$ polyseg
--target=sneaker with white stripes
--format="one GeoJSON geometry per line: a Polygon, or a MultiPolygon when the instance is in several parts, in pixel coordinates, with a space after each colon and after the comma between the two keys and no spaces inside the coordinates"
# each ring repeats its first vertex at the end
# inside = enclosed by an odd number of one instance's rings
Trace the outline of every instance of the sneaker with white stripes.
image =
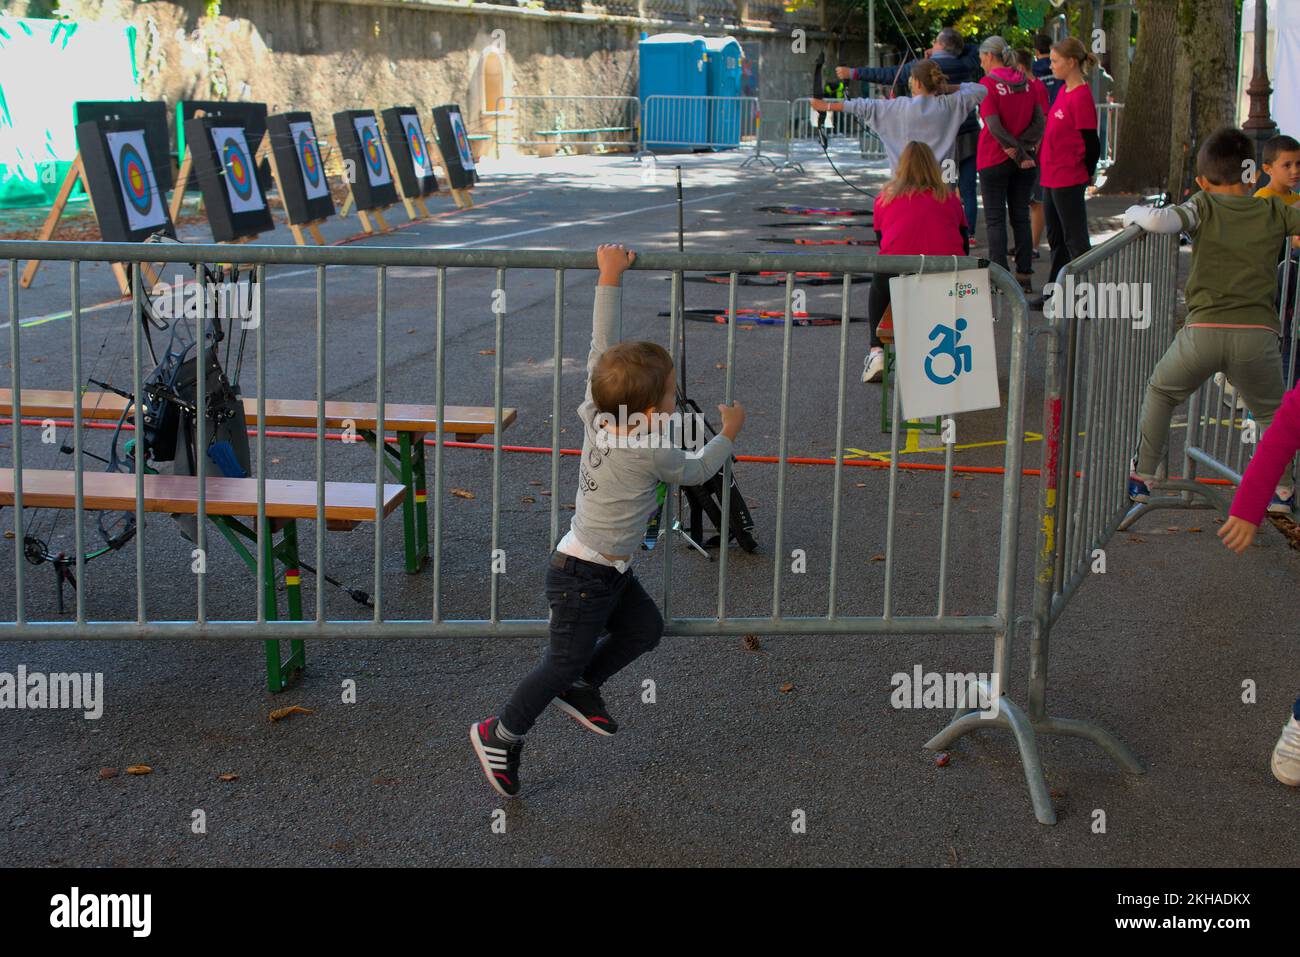
{"type": "Polygon", "coordinates": [[[1291,515],[1294,509],[1294,491],[1292,487],[1279,485],[1275,488],[1275,493],[1267,507],[1268,514],[1291,515]]]}
{"type": "Polygon", "coordinates": [[[864,361],[864,367],[861,380],[864,384],[881,380],[884,369],[885,362],[883,349],[871,349],[864,361]]]}
{"type": "Polygon", "coordinates": [[[1278,781],[1292,787],[1300,787],[1300,723],[1293,714],[1288,720],[1274,749],[1271,761],[1272,772],[1278,781]]]}
{"type": "Polygon", "coordinates": [[[494,716],[471,726],[469,736],[487,780],[498,793],[506,797],[516,797],[522,788],[519,776],[520,756],[524,741],[507,742],[499,734],[499,719],[494,716]]]}

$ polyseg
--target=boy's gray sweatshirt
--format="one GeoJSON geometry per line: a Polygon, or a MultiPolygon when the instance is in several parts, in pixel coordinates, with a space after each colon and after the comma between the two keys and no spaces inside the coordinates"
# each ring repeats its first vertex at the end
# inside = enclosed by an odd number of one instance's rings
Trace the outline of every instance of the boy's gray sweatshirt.
{"type": "Polygon", "coordinates": [[[911,140],[927,143],[941,167],[945,159],[955,159],[955,144],[958,131],[967,116],[987,95],[988,89],[980,83],[962,83],[955,94],[903,97],[891,99],[852,99],[843,101],[843,110],[857,116],[878,135],[884,144],[891,169],[896,169],[901,152],[911,140]]]}
{"type": "Polygon", "coordinates": [[[700,484],[719,471],[733,452],[733,442],[721,433],[710,440],[701,450],[688,452],[674,446],[633,448],[597,424],[598,410],[592,398],[590,378],[602,353],[614,342],[615,331],[621,324],[621,286],[596,286],[592,340],[587,366],[586,398],[577,410],[584,426],[580,478],[571,530],[582,544],[607,556],[632,556],[643,541],[647,519],[657,505],[657,489],[660,481],[687,486],[700,484]]]}

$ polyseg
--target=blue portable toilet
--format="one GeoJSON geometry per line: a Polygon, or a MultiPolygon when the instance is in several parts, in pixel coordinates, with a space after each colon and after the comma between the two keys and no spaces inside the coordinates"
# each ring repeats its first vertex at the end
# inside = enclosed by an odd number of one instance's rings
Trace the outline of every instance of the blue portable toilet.
{"type": "Polygon", "coordinates": [[[708,114],[705,100],[650,100],[656,96],[679,97],[703,97],[708,94],[707,53],[705,40],[701,37],[682,34],[662,34],[642,39],[639,44],[639,98],[641,102],[643,133],[646,148],[650,150],[704,146],[708,144],[708,114]]]}
{"type": "MultiPolygon", "coordinates": [[[[741,97],[743,51],[738,41],[730,37],[711,37],[704,40],[708,58],[706,69],[708,93],[710,97],[741,97]]],[[[747,105],[739,102],[725,102],[711,101],[709,112],[709,142],[717,149],[733,148],[739,145],[744,117],[748,109],[747,105]]]]}

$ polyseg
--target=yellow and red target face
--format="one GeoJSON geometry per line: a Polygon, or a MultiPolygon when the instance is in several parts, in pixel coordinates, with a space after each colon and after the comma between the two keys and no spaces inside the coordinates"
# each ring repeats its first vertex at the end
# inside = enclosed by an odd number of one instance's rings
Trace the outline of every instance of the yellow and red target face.
{"type": "Polygon", "coordinates": [[[124,188],[123,192],[128,203],[142,214],[148,212],[152,206],[152,197],[143,159],[135,148],[128,144],[122,148],[119,159],[119,175],[124,188]]]}
{"type": "Polygon", "coordinates": [[[368,127],[362,131],[362,142],[367,164],[375,174],[381,174],[383,166],[379,143],[374,130],[368,127]]]}
{"type": "Polygon", "coordinates": [[[223,162],[228,174],[228,180],[235,194],[244,199],[250,198],[252,194],[252,183],[248,162],[241,147],[232,140],[227,140],[223,147],[223,162]]]}

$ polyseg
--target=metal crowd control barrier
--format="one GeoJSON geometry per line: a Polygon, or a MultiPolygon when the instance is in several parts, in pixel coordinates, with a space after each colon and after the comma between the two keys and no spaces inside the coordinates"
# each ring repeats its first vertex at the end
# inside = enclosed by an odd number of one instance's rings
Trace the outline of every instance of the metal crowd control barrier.
{"type": "Polygon", "coordinates": [[[1116,151],[1119,138],[1120,123],[1124,104],[1120,103],[1107,102],[1096,104],[1098,115],[1101,150],[1098,166],[1103,169],[1113,165],[1116,159],[1116,151]]]}
{"type": "Polygon", "coordinates": [[[652,154],[658,150],[675,149],[756,149],[759,140],[760,106],[758,98],[748,97],[650,95],[644,101],[641,152],[652,154]]]}
{"type": "Polygon", "coordinates": [[[1133,226],[1070,263],[1057,278],[1060,290],[1049,308],[1042,461],[1032,637],[1030,643],[1029,707],[1027,732],[1020,742],[1027,766],[1032,763],[1042,789],[1034,794],[1040,821],[1053,812],[1038,766],[1034,734],[1045,733],[1082,737],[1097,744],[1127,771],[1140,774],[1143,768],[1129,749],[1106,731],[1086,721],[1048,716],[1047,707],[1048,652],[1052,627],[1092,570],[1096,549],[1103,548],[1131,510],[1126,490],[1131,458],[1137,444],[1140,409],[1149,375],[1171,340],[1175,318],[1178,236],[1151,234],[1133,226]]]}
{"type": "MultiPolygon", "coordinates": [[[[841,154],[836,159],[858,158],[864,160],[884,160],[886,156],[883,144],[873,130],[854,114],[846,112],[832,112],[827,115],[827,148],[829,152],[841,154]]],[[[791,163],[797,163],[797,154],[813,151],[820,152],[815,113],[811,107],[811,97],[802,97],[790,102],[790,117],[791,163]]]]}
{"type": "Polygon", "coordinates": [[[612,148],[625,148],[635,152],[638,143],[641,118],[641,101],[634,96],[572,96],[525,95],[498,98],[493,111],[495,154],[499,159],[501,145],[534,150],[543,155],[550,155],[561,148],[578,152],[612,148]]]}
{"type": "MultiPolygon", "coordinates": [[[[945,448],[942,485],[934,488],[939,504],[937,547],[925,553],[937,581],[932,614],[899,614],[895,519],[899,497],[900,431],[893,430],[887,479],[880,614],[844,614],[839,559],[850,343],[849,305],[852,273],[942,273],[987,265],[974,257],[883,256],[822,252],[798,256],[798,269],[842,273],[834,432],[835,458],[829,528],[828,592],[825,613],[793,616],[783,612],[782,574],[793,530],[786,528],[787,477],[789,473],[793,322],[782,326],[781,366],[766,373],[780,378],[779,436],[773,524],[771,614],[738,616],[728,612],[728,549],[718,552],[716,615],[687,617],[674,612],[673,547],[661,548],[665,633],[674,636],[746,635],[981,636],[991,639],[994,660],[987,692],[997,695],[998,711],[992,720],[966,713],[926,745],[936,749],[978,726],[1010,729],[1019,743],[1039,821],[1052,820],[1028,717],[1012,699],[1009,667],[1015,622],[1029,314],[1020,286],[996,265],[989,272],[1011,315],[997,559],[971,564],[962,585],[979,576],[989,606],[953,611],[950,596],[954,468],[952,443],[945,448]]],[[[82,262],[131,262],[138,291],[141,262],[255,264],[262,284],[276,266],[306,267],[314,272],[317,400],[315,562],[322,577],[330,568],[324,541],[324,393],[326,344],[325,273],[328,266],[371,267],[376,281],[375,358],[376,434],[384,434],[389,269],[433,268],[428,291],[434,304],[435,386],[438,421],[444,421],[448,330],[447,271],[455,268],[457,284],[466,282],[466,270],[486,271],[496,289],[504,289],[510,270],[550,270],[554,280],[551,403],[551,487],[560,488],[562,342],[568,317],[564,292],[566,270],[594,270],[595,253],[535,250],[17,242],[0,242],[0,259],[9,260],[9,334],[14,412],[23,407],[22,327],[17,283],[19,259],[71,262],[71,307],[69,330],[75,351],[82,328],[79,267],[82,262]]],[[[215,620],[207,615],[205,574],[197,574],[196,612],[192,620],[154,620],[148,614],[144,549],[137,535],[134,620],[92,620],[79,598],[76,620],[29,620],[24,607],[22,416],[13,415],[15,621],[0,623],[0,639],[233,639],[537,637],[547,634],[548,618],[504,619],[499,612],[499,575],[492,569],[480,619],[450,619],[443,614],[445,448],[440,437],[434,453],[432,561],[428,617],[388,620],[383,585],[384,537],[377,521],[374,537],[373,617],[369,620],[327,618],[322,589],[317,587],[314,615],[303,621],[268,621],[260,588],[255,619],[215,620]]],[[[728,403],[735,393],[737,273],[763,271],[785,273],[785,314],[791,315],[794,289],[791,255],[772,254],[643,252],[632,268],[670,273],[668,338],[680,363],[678,293],[686,270],[730,272],[724,391],[728,403]]],[[[257,304],[256,375],[259,411],[255,442],[259,579],[264,577],[266,518],[266,415],[260,414],[268,377],[268,296],[257,304]]],[[[508,347],[504,307],[495,312],[494,391],[495,428],[491,456],[491,548],[501,543],[502,415],[508,347]]],[[[132,306],[135,331],[132,378],[138,394],[144,373],[139,349],[141,299],[137,293],[132,306]]],[[[385,473],[383,442],[375,444],[376,505],[380,505],[385,473]]],[[[550,498],[549,543],[560,539],[560,494],[550,498]]],[[[724,474],[721,541],[728,541],[730,483],[724,474]]],[[[135,513],[143,518],[142,455],[136,461],[135,513]]],[[[660,527],[672,527],[675,495],[667,494],[660,527]]],[[[276,333],[302,339],[303,329],[280,326],[276,333]]],[[[78,455],[74,471],[80,487],[85,466],[78,455]]],[[[893,390],[893,418],[900,418],[899,391],[893,390]]],[[[75,512],[78,530],[85,514],[78,495],[75,512]]],[[[859,566],[850,569],[850,585],[859,582],[859,566]]],[[[199,376],[199,408],[203,408],[204,378],[199,376]]],[[[199,489],[207,487],[208,475],[199,470],[199,489]]],[[[76,569],[80,581],[85,569],[79,556],[76,569]]]]}

